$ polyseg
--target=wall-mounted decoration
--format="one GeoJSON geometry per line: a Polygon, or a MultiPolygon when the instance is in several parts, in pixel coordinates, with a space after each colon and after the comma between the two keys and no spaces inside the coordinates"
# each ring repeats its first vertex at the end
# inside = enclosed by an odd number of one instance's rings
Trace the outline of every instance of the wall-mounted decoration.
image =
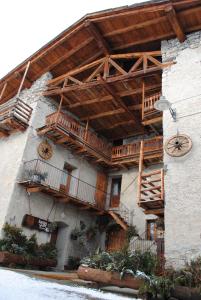
{"type": "Polygon", "coordinates": [[[54,222],[50,222],[33,216],[31,215],[25,214],[22,221],[22,226],[26,227],[30,229],[34,229],[39,231],[43,231],[47,233],[51,233],[56,229],[54,225],[55,225],[54,222]]]}
{"type": "Polygon", "coordinates": [[[46,160],[50,159],[52,157],[53,151],[52,146],[47,142],[49,141],[44,141],[40,143],[38,147],[38,153],[40,157],[46,160]]]}
{"type": "Polygon", "coordinates": [[[165,150],[167,154],[173,157],[178,157],[183,156],[188,153],[191,149],[192,147],[192,143],[191,138],[184,134],[178,134],[174,136],[173,136],[166,141],[165,146],[165,150]]]}

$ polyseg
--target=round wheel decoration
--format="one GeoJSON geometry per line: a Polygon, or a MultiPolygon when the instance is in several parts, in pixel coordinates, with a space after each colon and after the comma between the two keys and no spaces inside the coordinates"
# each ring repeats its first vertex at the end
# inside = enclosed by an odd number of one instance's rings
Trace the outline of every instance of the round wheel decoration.
{"type": "Polygon", "coordinates": [[[44,141],[40,143],[38,147],[38,153],[40,157],[46,160],[50,159],[52,157],[53,151],[52,146],[46,141],[44,141]]]}
{"type": "Polygon", "coordinates": [[[182,134],[178,134],[168,139],[165,145],[165,150],[167,154],[173,157],[178,157],[183,156],[186,154],[191,150],[192,146],[192,142],[190,138],[186,135],[182,134]]]}

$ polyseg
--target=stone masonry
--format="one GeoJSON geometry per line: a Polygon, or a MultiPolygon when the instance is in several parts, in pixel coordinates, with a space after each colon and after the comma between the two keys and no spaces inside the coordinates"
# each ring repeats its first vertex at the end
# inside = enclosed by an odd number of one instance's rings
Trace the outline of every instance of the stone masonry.
{"type": "Polygon", "coordinates": [[[175,64],[163,71],[162,88],[163,95],[173,104],[172,107],[176,109],[178,121],[174,122],[171,117],[169,111],[164,112],[163,126],[164,134],[164,143],[170,137],[179,133],[188,135],[192,139],[193,146],[190,152],[182,157],[172,157],[164,153],[164,163],[166,171],[165,178],[165,250],[167,265],[171,265],[178,268],[184,265],[185,261],[192,259],[201,254],[201,156],[200,152],[201,146],[201,69],[201,32],[197,32],[187,36],[187,40],[181,45],[177,39],[162,42],[163,62],[174,59],[175,64]]]}

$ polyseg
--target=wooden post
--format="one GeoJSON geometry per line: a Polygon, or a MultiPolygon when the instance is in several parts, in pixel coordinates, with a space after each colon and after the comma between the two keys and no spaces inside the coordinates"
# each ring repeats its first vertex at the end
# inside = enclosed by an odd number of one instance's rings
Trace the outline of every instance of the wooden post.
{"type": "Polygon", "coordinates": [[[28,70],[30,66],[30,62],[31,64],[30,60],[27,64],[24,74],[22,79],[17,93],[17,96],[18,98],[21,91],[26,77],[28,70]]]}
{"type": "Polygon", "coordinates": [[[161,169],[161,200],[165,201],[164,200],[164,171],[165,170],[161,169]]]}
{"type": "Polygon", "coordinates": [[[1,100],[3,97],[4,93],[7,86],[7,82],[5,82],[5,84],[3,86],[2,90],[0,94],[0,102],[1,104],[1,100]]]}
{"type": "Polygon", "coordinates": [[[61,98],[58,109],[56,117],[55,124],[57,124],[59,117],[59,116],[61,109],[64,97],[62,93],[61,98]]]}
{"type": "Polygon", "coordinates": [[[87,141],[88,134],[89,120],[90,119],[87,119],[86,128],[85,126],[85,131],[84,140],[87,141]]]}
{"type": "Polygon", "coordinates": [[[140,204],[141,194],[141,183],[142,179],[143,165],[144,148],[144,142],[142,139],[140,149],[139,164],[139,168],[138,183],[138,205],[140,204]]]}
{"type": "Polygon", "coordinates": [[[145,84],[143,80],[142,89],[142,120],[144,120],[144,106],[145,102],[144,104],[145,98],[145,84]]]}

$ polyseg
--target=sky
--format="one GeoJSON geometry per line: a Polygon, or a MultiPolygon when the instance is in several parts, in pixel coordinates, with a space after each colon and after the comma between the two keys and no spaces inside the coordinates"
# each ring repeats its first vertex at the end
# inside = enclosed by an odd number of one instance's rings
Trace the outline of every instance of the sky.
{"type": "Polygon", "coordinates": [[[0,55],[0,78],[1,78],[40,48],[54,38],[61,32],[74,23],[86,14],[97,11],[121,6],[130,5],[137,3],[143,2],[146,0],[64,0],[2,0],[1,4],[0,33],[1,38],[0,55]]]}

